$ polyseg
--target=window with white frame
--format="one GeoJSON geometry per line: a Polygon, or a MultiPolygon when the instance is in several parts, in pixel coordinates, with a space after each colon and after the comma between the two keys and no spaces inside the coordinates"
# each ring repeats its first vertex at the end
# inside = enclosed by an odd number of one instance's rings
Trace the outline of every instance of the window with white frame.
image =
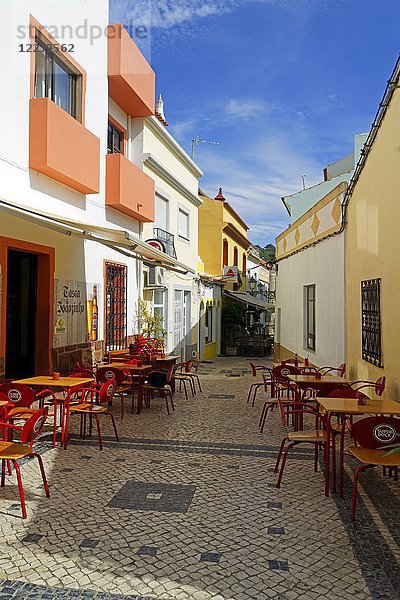
{"type": "Polygon", "coordinates": [[[310,350],[316,350],[316,305],[316,288],[315,284],[311,285],[304,286],[304,309],[305,315],[305,347],[310,350]]]}
{"type": "Polygon", "coordinates": [[[188,240],[190,239],[189,230],[189,212],[185,211],[183,208],[179,208],[178,211],[178,233],[179,237],[188,240]]]}
{"type": "Polygon", "coordinates": [[[165,329],[166,306],[166,294],[165,290],[161,289],[155,289],[153,293],[153,312],[154,316],[159,315],[163,318],[163,326],[165,329]]]}

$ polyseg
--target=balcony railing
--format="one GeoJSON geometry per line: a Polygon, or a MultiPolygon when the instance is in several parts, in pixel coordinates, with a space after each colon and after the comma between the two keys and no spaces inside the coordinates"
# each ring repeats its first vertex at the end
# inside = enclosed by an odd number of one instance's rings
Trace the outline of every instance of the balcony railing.
{"type": "Polygon", "coordinates": [[[154,228],[153,233],[154,237],[163,243],[165,247],[165,251],[167,255],[175,259],[177,258],[174,242],[174,235],[160,228],[154,228]]]}

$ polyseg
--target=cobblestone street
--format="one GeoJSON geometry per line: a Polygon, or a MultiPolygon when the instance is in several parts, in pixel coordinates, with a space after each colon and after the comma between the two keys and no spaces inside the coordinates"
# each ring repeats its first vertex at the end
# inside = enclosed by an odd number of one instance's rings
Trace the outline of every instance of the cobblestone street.
{"type": "Polygon", "coordinates": [[[324,497],[322,472],[313,473],[312,454],[305,444],[294,450],[288,461],[281,489],[276,489],[273,468],[283,431],[276,410],[268,418],[263,435],[257,427],[262,402],[261,394],[254,408],[246,404],[248,386],[255,381],[248,371],[248,360],[231,357],[203,363],[199,372],[204,392],[186,401],[182,392],[176,391],[175,412],[167,416],[164,401],[157,399],[139,415],[127,414],[122,422],[117,400],[113,407],[121,440],[118,444],[114,439],[106,416],[101,420],[106,442],[101,453],[96,438],[81,440],[76,436],[78,418],[72,418],[73,435],[66,451],[41,444],[52,498],[46,499],[37,468],[32,460],[21,467],[29,517],[22,521],[15,477],[6,477],[6,487],[0,490],[0,598],[135,598],[213,600],[264,600],[271,598],[290,600],[399,598],[400,578],[399,483],[372,470],[361,476],[356,523],[350,521],[351,475],[353,463],[346,464],[344,501],[337,496],[324,497]]]}

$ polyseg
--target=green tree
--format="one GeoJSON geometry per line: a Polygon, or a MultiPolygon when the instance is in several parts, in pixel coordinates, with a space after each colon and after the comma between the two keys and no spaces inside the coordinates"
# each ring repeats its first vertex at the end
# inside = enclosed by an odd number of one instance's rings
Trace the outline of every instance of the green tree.
{"type": "Polygon", "coordinates": [[[275,246],[272,244],[267,244],[263,247],[264,248],[260,247],[259,248],[260,255],[262,259],[268,262],[275,262],[275,246]]]}

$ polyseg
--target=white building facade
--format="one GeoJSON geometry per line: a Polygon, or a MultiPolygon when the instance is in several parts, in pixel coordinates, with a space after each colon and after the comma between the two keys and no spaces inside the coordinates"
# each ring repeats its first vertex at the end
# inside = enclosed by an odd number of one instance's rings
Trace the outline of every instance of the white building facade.
{"type": "MultiPolygon", "coordinates": [[[[132,150],[135,146],[133,122],[143,122],[154,114],[155,74],[122,26],[109,26],[108,0],[73,0],[65,5],[44,0],[30,0],[3,4],[0,8],[0,17],[7,26],[3,40],[8,83],[1,94],[2,134],[0,143],[0,378],[7,379],[49,372],[54,368],[64,373],[70,371],[75,363],[102,359],[106,351],[126,346],[137,331],[136,312],[143,285],[143,262],[153,267],[174,268],[183,274],[196,269],[194,261],[189,266],[144,242],[143,228],[147,222],[152,228],[155,217],[155,181],[143,166],[143,157],[136,156],[132,150]]],[[[195,210],[189,229],[197,231],[195,210]]],[[[185,284],[189,290],[193,280],[189,277],[185,284]]],[[[190,180],[195,195],[198,188],[190,180]]]]}

